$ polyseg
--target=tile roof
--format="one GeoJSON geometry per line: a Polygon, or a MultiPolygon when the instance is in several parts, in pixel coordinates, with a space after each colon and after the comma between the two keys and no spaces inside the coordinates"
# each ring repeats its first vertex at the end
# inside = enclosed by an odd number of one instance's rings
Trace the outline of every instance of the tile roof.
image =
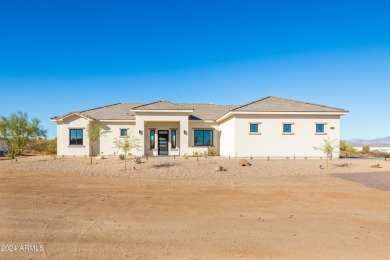
{"type": "Polygon", "coordinates": [[[174,103],[167,101],[158,101],[156,102],[149,103],[145,104],[142,104],[138,106],[133,108],[132,110],[136,111],[137,110],[193,110],[193,109],[188,107],[181,104],[174,103]]]}
{"type": "Polygon", "coordinates": [[[75,111],[62,115],[51,118],[56,119],[64,117],[71,114],[76,113],[89,118],[99,120],[134,120],[135,116],[131,112],[130,110],[135,107],[141,105],[140,103],[118,103],[96,108],[91,109],[82,111],[75,111]]]}
{"type": "Polygon", "coordinates": [[[135,117],[131,111],[144,110],[193,110],[192,115],[188,118],[191,120],[216,120],[231,111],[244,112],[338,112],[344,113],[349,111],[342,109],[293,100],[269,96],[244,105],[227,105],[205,104],[180,104],[167,101],[159,101],[145,104],[141,103],[119,103],[96,108],[82,111],[76,111],[68,113],[64,115],[53,117],[53,120],[64,117],[73,113],[79,114],[88,118],[99,120],[134,120],[135,117]]]}
{"type": "Polygon", "coordinates": [[[347,110],[326,106],[310,103],[288,99],[271,96],[266,97],[236,108],[231,111],[250,112],[349,112],[347,110]]]}
{"type": "Polygon", "coordinates": [[[239,105],[226,105],[206,104],[184,104],[186,105],[194,108],[194,111],[190,117],[190,120],[215,120],[227,113],[238,106],[239,105]]]}

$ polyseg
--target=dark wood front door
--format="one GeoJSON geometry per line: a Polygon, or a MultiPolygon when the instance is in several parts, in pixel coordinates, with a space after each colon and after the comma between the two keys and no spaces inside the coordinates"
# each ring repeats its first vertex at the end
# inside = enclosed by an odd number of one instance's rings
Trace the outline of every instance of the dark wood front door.
{"type": "Polygon", "coordinates": [[[168,142],[169,134],[168,130],[159,130],[158,133],[158,154],[161,155],[168,155],[168,142]]]}

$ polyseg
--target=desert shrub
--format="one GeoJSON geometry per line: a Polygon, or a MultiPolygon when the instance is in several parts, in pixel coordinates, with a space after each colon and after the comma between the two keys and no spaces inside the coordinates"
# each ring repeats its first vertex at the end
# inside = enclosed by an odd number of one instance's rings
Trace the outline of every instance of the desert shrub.
{"type": "Polygon", "coordinates": [[[121,154],[119,155],[119,159],[124,160],[125,159],[125,155],[121,154]]]}
{"type": "Polygon", "coordinates": [[[41,154],[54,155],[57,153],[57,140],[55,139],[35,139],[37,140],[33,140],[29,141],[25,147],[25,151],[29,153],[37,154],[41,154]]]}
{"type": "Polygon", "coordinates": [[[45,153],[49,155],[56,155],[57,153],[57,140],[55,139],[51,140],[47,140],[47,146],[45,150],[45,153]]]}
{"type": "Polygon", "coordinates": [[[185,154],[181,157],[184,159],[188,159],[188,157],[186,153],[183,153],[185,154]]]}
{"type": "Polygon", "coordinates": [[[135,157],[134,158],[134,162],[137,164],[141,164],[141,157],[137,156],[135,157]]]}
{"type": "Polygon", "coordinates": [[[217,154],[216,150],[214,148],[208,147],[208,155],[211,156],[216,156],[217,154]]]}
{"type": "Polygon", "coordinates": [[[197,157],[201,156],[201,153],[198,151],[194,151],[192,155],[192,156],[197,157]]]}
{"type": "Polygon", "coordinates": [[[370,147],[368,146],[363,146],[362,149],[362,153],[365,154],[369,154],[370,152],[370,147]]]}
{"type": "Polygon", "coordinates": [[[44,139],[39,139],[37,140],[32,140],[25,146],[25,150],[26,150],[33,153],[44,153],[47,148],[48,144],[48,140],[44,139]]]}
{"type": "Polygon", "coordinates": [[[371,152],[371,154],[373,157],[388,158],[390,157],[390,153],[376,150],[375,150],[371,152]]]}

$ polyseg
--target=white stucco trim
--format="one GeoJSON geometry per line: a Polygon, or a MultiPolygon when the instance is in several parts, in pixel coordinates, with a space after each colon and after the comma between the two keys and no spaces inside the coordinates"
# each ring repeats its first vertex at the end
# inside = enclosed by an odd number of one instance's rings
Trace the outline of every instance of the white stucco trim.
{"type": "Polygon", "coordinates": [[[346,115],[349,113],[347,112],[253,112],[231,111],[216,120],[216,122],[220,122],[234,115],[335,115],[337,116],[346,115]]]}
{"type": "Polygon", "coordinates": [[[136,109],[138,110],[129,110],[135,114],[140,112],[143,113],[157,113],[155,112],[160,113],[192,113],[195,111],[193,110],[140,110],[136,109]]]}
{"type": "Polygon", "coordinates": [[[64,116],[57,119],[51,119],[52,122],[57,122],[62,121],[67,118],[72,116],[76,115],[85,119],[89,121],[97,121],[93,119],[85,116],[79,113],[75,112],[64,116]]]}
{"type": "Polygon", "coordinates": [[[135,120],[97,120],[100,122],[134,122],[137,120],[133,119],[135,120]]]}

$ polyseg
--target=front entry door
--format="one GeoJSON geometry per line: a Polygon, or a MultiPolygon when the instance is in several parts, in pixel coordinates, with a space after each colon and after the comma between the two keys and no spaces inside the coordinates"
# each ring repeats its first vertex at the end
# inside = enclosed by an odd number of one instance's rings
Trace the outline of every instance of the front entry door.
{"type": "Polygon", "coordinates": [[[169,132],[166,130],[159,130],[158,133],[158,155],[168,155],[168,144],[169,132]]]}

